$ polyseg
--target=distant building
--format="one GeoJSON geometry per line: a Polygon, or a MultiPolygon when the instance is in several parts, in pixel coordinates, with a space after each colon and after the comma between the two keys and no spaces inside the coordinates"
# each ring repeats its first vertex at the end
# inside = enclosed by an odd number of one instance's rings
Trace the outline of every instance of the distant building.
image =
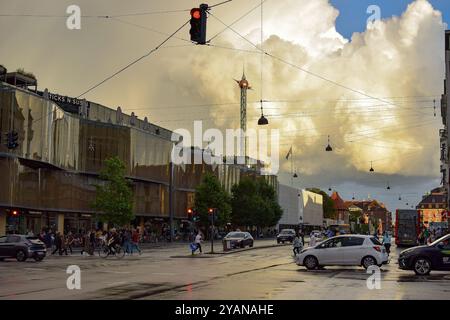
{"type": "Polygon", "coordinates": [[[337,224],[349,224],[349,211],[347,206],[346,206],[344,201],[340,196],[338,192],[334,191],[330,197],[334,204],[335,216],[335,220],[337,220],[337,224]]]}
{"type": "Polygon", "coordinates": [[[428,227],[430,222],[441,222],[444,220],[442,215],[446,214],[447,208],[445,189],[442,187],[432,190],[430,194],[423,196],[422,201],[415,207],[420,211],[422,224],[428,227]]]}
{"type": "Polygon", "coordinates": [[[383,203],[376,200],[354,200],[352,201],[346,201],[344,205],[348,208],[349,212],[356,212],[360,214],[360,223],[365,224],[370,224],[379,230],[380,233],[386,230],[391,231],[392,229],[392,214],[387,209],[383,203]]]}

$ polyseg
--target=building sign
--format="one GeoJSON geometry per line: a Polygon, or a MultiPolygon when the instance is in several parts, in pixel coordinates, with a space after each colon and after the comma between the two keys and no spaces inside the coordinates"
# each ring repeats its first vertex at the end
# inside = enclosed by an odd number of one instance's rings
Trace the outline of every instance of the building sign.
{"type": "Polygon", "coordinates": [[[57,94],[54,94],[49,92],[48,95],[49,100],[56,102],[74,105],[75,106],[81,106],[83,100],[66,96],[62,96],[57,94]]]}

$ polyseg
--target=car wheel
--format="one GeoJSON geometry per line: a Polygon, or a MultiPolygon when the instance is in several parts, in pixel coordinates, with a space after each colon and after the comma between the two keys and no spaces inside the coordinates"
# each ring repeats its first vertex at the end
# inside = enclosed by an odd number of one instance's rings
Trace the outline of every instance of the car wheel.
{"type": "Polygon", "coordinates": [[[18,250],[16,253],[16,257],[17,261],[22,262],[24,262],[27,258],[25,251],[21,250],[18,250]]]}
{"type": "Polygon", "coordinates": [[[240,245],[240,248],[245,248],[245,245],[243,241],[240,245]]]}
{"type": "Polygon", "coordinates": [[[308,256],[304,259],[303,263],[305,267],[309,270],[313,270],[317,268],[318,266],[318,262],[316,257],[312,256],[308,256]]]}
{"type": "Polygon", "coordinates": [[[34,256],[34,260],[37,262],[39,262],[43,260],[45,258],[42,256],[34,256]]]}
{"type": "Polygon", "coordinates": [[[253,242],[254,241],[250,242],[249,247],[253,247],[253,242]]]}
{"type": "Polygon", "coordinates": [[[424,276],[430,274],[431,269],[431,265],[430,261],[426,258],[424,258],[420,257],[416,259],[414,263],[414,271],[416,274],[417,275],[424,276]]]}
{"type": "Polygon", "coordinates": [[[377,263],[374,257],[370,256],[367,256],[362,259],[362,263],[361,263],[364,268],[367,269],[371,266],[373,265],[377,265],[377,263]]]}
{"type": "Polygon", "coordinates": [[[282,241],[282,244],[286,243],[284,242],[286,241],[282,241]]]}

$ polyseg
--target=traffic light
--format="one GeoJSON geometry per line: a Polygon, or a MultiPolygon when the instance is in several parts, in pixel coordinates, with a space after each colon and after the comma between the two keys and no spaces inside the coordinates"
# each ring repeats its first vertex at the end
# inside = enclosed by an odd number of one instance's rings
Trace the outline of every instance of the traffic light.
{"type": "Polygon", "coordinates": [[[18,141],[18,133],[15,131],[11,131],[6,134],[6,145],[8,149],[15,149],[19,146],[18,141]]]}
{"type": "Polygon", "coordinates": [[[207,4],[201,4],[199,8],[195,8],[191,9],[190,13],[191,17],[190,22],[191,27],[190,32],[190,37],[191,41],[195,42],[202,45],[206,43],[206,31],[207,13],[207,9],[209,8],[207,4]]]}
{"type": "Polygon", "coordinates": [[[195,222],[199,221],[199,217],[196,210],[191,208],[189,208],[187,209],[188,219],[190,220],[194,222],[195,222]]]}

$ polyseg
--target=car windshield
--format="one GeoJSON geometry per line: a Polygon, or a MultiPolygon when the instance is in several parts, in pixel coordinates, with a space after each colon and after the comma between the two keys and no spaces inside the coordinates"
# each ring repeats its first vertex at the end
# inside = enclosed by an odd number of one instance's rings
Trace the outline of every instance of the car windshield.
{"type": "Polygon", "coordinates": [[[443,241],[446,240],[450,239],[450,234],[446,235],[438,239],[429,245],[430,246],[434,246],[443,241]]]}
{"type": "Polygon", "coordinates": [[[226,237],[228,238],[232,237],[233,238],[244,238],[245,234],[241,232],[233,232],[229,233],[226,237]]]}
{"type": "Polygon", "coordinates": [[[296,233],[294,231],[290,230],[283,230],[279,233],[284,234],[291,234],[296,233]]]}

